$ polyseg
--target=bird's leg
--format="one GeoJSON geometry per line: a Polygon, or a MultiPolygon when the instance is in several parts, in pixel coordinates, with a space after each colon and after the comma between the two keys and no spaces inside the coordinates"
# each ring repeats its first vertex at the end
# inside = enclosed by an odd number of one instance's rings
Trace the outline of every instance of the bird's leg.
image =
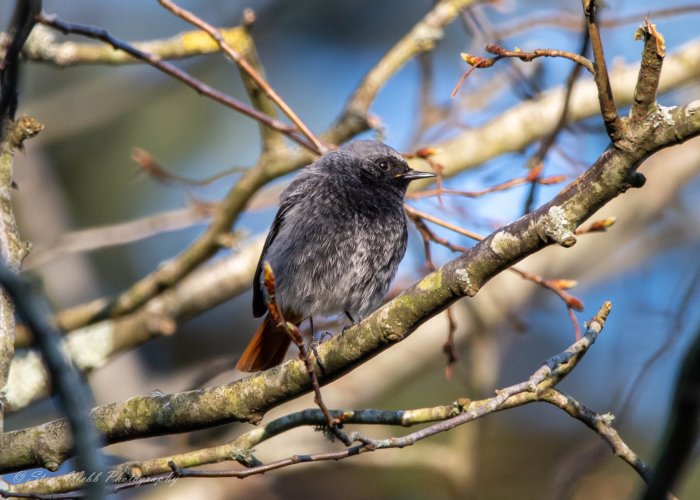
{"type": "Polygon", "coordinates": [[[312,337],[312,343],[318,345],[331,338],[332,338],[332,334],[326,331],[322,331],[315,333],[312,316],[309,319],[312,337]]]}
{"type": "Polygon", "coordinates": [[[348,310],[344,311],[345,316],[350,320],[350,324],[344,326],[341,333],[345,333],[345,331],[354,326],[362,321],[362,317],[357,321],[356,322],[354,318],[348,310]]]}
{"type": "Polygon", "coordinates": [[[312,339],[312,344],[316,344],[320,343],[320,338],[316,333],[314,327],[313,320],[313,316],[309,317],[309,321],[312,339]]]}

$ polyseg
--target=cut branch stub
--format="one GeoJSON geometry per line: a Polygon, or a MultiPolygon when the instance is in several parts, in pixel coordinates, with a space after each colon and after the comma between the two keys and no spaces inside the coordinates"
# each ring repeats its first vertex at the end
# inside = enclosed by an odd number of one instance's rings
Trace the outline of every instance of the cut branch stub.
{"type": "Polygon", "coordinates": [[[631,122],[637,122],[647,117],[655,108],[657,91],[666,50],[663,36],[657,31],[656,26],[645,19],[645,24],[635,32],[635,40],[644,39],[644,45],[639,73],[634,93],[634,103],[630,112],[630,118],[631,122]]]}

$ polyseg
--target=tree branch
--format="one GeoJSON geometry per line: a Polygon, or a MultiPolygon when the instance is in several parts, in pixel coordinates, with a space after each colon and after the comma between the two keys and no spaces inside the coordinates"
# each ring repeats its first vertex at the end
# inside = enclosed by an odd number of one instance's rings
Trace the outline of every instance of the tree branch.
{"type": "MultiPolygon", "coordinates": [[[[21,279],[5,263],[0,263],[0,283],[15,304],[17,311],[37,338],[37,342],[45,359],[53,383],[56,387],[60,402],[67,417],[65,436],[71,439],[78,457],[78,467],[90,474],[102,472],[104,463],[100,451],[101,445],[100,440],[88,415],[88,409],[92,399],[88,388],[81,380],[65,353],[60,349],[60,335],[49,321],[50,309],[43,296],[21,279]]],[[[105,484],[97,483],[84,485],[87,492],[95,498],[103,498],[105,484]]],[[[60,462],[49,466],[58,467],[60,462]]],[[[44,456],[48,460],[52,459],[44,456]]]]}
{"type": "Polygon", "coordinates": [[[214,39],[224,53],[228,55],[238,66],[276,105],[289,119],[300,133],[308,140],[313,147],[312,151],[318,154],[322,154],[327,151],[326,147],[311,131],[284,100],[279,96],[269,84],[247,60],[227,43],[219,30],[210,25],[189,11],[177,5],[170,0],[158,0],[161,5],[182,19],[198,27],[207,33],[214,39]]]}
{"type": "MultiPolygon", "coordinates": [[[[460,256],[424,278],[360,323],[320,346],[317,351],[327,375],[320,382],[328,383],[410,335],[422,323],[462,297],[475,295],[492,277],[529,255],[555,242],[567,247],[575,243],[574,230],[603,205],[631,187],[640,185],[640,175],[635,172],[643,160],[656,151],[700,134],[700,100],[690,105],[668,111],[666,119],[661,120],[653,114],[642,123],[630,128],[627,140],[638,142],[637,150],[611,148],[604,152],[595,164],[561,191],[554,199],[528,215],[498,230],[460,256]]],[[[165,433],[181,432],[236,421],[258,422],[266,411],[311,389],[308,375],[301,360],[292,360],[280,366],[221,387],[158,397],[137,397],[124,402],[96,408],[92,415],[108,443],[165,433]],[[198,408],[209,408],[204,414],[198,408]]],[[[46,464],[46,454],[37,453],[36,443],[39,436],[53,459],[68,455],[70,447],[64,421],[59,420],[4,435],[0,441],[3,449],[10,450],[0,463],[3,471],[46,464]]]]}
{"type": "Polygon", "coordinates": [[[644,46],[639,74],[634,93],[634,102],[630,114],[630,120],[634,122],[644,119],[653,109],[656,103],[657,92],[664,58],[666,54],[664,37],[656,30],[656,26],[645,19],[645,24],[636,31],[636,38],[644,40],[644,46]]]}
{"type": "Polygon", "coordinates": [[[37,21],[42,24],[51,27],[66,34],[72,33],[99,40],[109,44],[115,49],[123,51],[129,55],[145,62],[166,74],[180,81],[193,89],[198,93],[253,119],[266,126],[284,133],[291,139],[305,147],[311,147],[304,138],[298,135],[295,128],[276,120],[272,119],[265,113],[253,108],[230,96],[212,87],[193,77],[173,64],[162,60],[156,55],[139,49],[115,37],[103,29],[90,26],[64,22],[54,15],[50,16],[43,14],[38,14],[37,21]]]}
{"type": "Polygon", "coordinates": [[[601,112],[604,120],[606,130],[613,144],[617,142],[623,132],[624,123],[618,115],[605,61],[602,42],[597,22],[597,9],[596,0],[582,0],[583,8],[586,20],[595,62],[595,71],[594,78],[597,86],[601,112]]]}
{"type": "MultiPolygon", "coordinates": [[[[84,43],[72,41],[56,42],[54,31],[45,26],[36,25],[21,53],[30,61],[51,64],[63,67],[79,65],[102,64],[114,65],[137,64],[144,62],[141,58],[136,57],[125,51],[104,43],[84,43]]],[[[149,53],[162,60],[182,59],[219,52],[221,47],[207,34],[199,29],[180,33],[169,38],[124,43],[144,53],[149,53]]],[[[227,43],[235,47],[243,54],[247,54],[249,48],[244,26],[221,28],[221,33],[227,43]]]]}
{"type": "MultiPolygon", "coordinates": [[[[114,468],[108,475],[120,490],[164,479],[162,475],[174,471],[167,479],[179,477],[247,477],[304,462],[338,460],[371,451],[409,446],[421,440],[498,411],[538,401],[553,402],[562,394],[551,389],[571,372],[596,340],[603,328],[612,305],[607,301],[590,322],[584,337],[562,352],[550,358],[526,381],[497,391],[494,397],[476,401],[462,398],[446,405],[403,411],[371,410],[335,410],[331,412],[334,419],[345,424],[363,424],[409,426],[426,423],[438,422],[430,426],[402,437],[395,437],[378,440],[363,437],[354,432],[351,436],[362,444],[348,447],[341,451],[311,455],[298,455],[264,464],[258,461],[252,454],[253,448],[263,442],[297,427],[328,424],[328,417],[323,410],[306,410],[275,419],[264,426],[250,431],[226,444],[150,460],[125,462],[114,468]],[[187,468],[232,460],[238,461],[247,468],[229,471],[194,471],[187,468]]],[[[13,485],[10,492],[45,494],[76,490],[85,480],[85,475],[72,473],[13,485]]],[[[591,427],[605,439],[613,434],[621,446],[627,446],[611,427],[608,417],[606,429],[591,427]]],[[[597,415],[569,398],[569,403],[578,405],[579,410],[597,420],[597,415]]],[[[629,462],[627,455],[622,455],[622,459],[629,462]]]]}
{"type": "MultiPolygon", "coordinates": [[[[106,318],[120,316],[136,310],[157,294],[172,286],[212,255],[219,247],[218,241],[221,235],[229,230],[254,193],[267,182],[297,169],[309,163],[313,157],[307,151],[299,150],[293,153],[283,150],[271,152],[261,157],[257,165],[252,167],[243,174],[225,197],[217,214],[205,233],[181,254],[135,284],[106,306],[104,301],[96,301],[64,313],[56,319],[64,330],[72,330],[106,318]]],[[[476,0],[442,0],[403,38],[377,64],[361,82],[338,122],[326,133],[322,135],[322,141],[330,143],[342,143],[367,127],[367,110],[382,84],[415,55],[432,47],[436,40],[442,36],[444,26],[454,19],[460,9],[476,0]]],[[[106,40],[118,46],[121,42],[115,41],[106,31],[77,26],[87,35],[106,40]]],[[[133,48],[119,46],[124,49],[134,53],[133,48]]],[[[51,22],[44,17],[41,22],[51,22]]],[[[150,65],[155,63],[144,58],[150,65]]],[[[135,53],[139,57],[145,56],[135,53]]]]}
{"type": "MultiPolygon", "coordinates": [[[[148,306],[130,315],[104,321],[88,327],[77,329],[64,336],[63,345],[76,366],[86,374],[102,366],[116,354],[133,349],[151,340],[175,333],[179,324],[249,289],[252,282],[256,263],[261,251],[264,238],[258,237],[251,240],[237,252],[197,270],[172,288],[150,301],[148,306]]],[[[9,410],[16,411],[41,398],[50,394],[51,387],[49,375],[35,351],[31,350],[15,358],[11,369],[6,397],[9,410]]]]}
{"type": "MultiPolygon", "coordinates": [[[[350,137],[364,130],[368,125],[368,111],[377,94],[392,76],[408,61],[419,54],[430,51],[444,34],[444,28],[454,20],[462,9],[481,1],[477,0],[442,0],[418,23],[389,51],[382,58],[365,76],[350,98],[343,113],[334,126],[329,137],[350,137]]],[[[331,141],[337,143],[343,142],[337,139],[331,141]]]]}
{"type": "MultiPolygon", "coordinates": [[[[551,90],[533,103],[525,103],[513,107],[480,128],[467,130],[456,137],[435,146],[438,151],[434,156],[443,167],[444,176],[449,177],[479,165],[485,161],[501,154],[521,150],[531,142],[545,136],[556,125],[566,88],[551,90]],[[541,123],[542,127],[528,127],[534,121],[541,123]]],[[[102,365],[110,354],[139,345],[143,342],[161,335],[156,329],[139,326],[133,328],[126,326],[152,324],[143,322],[152,301],[141,311],[124,315],[114,322],[101,323],[110,327],[81,330],[82,326],[90,322],[90,317],[105,308],[107,301],[98,300],[57,313],[56,323],[66,330],[76,330],[75,341],[68,344],[79,348],[80,352],[94,351],[94,343],[103,331],[110,331],[108,346],[120,346],[97,357],[99,363],[77,364],[94,368],[102,365]]],[[[700,76],[700,42],[689,45],[666,59],[658,91],[663,92],[680,86],[700,76]]],[[[48,393],[46,373],[37,357],[30,352],[17,361],[14,373],[39,373],[41,382],[28,389],[11,382],[12,408],[16,410],[48,393]]],[[[568,122],[584,119],[599,112],[594,82],[577,82],[571,96],[568,122]]],[[[618,97],[623,104],[632,102],[632,90],[639,67],[631,65],[614,71],[612,78],[618,97]]],[[[312,158],[303,152],[296,156],[281,160],[265,159],[265,168],[275,177],[289,172],[304,165],[312,158]]],[[[215,300],[223,300],[248,289],[252,275],[251,271],[238,266],[233,274],[225,273],[220,276],[221,280],[213,280],[213,290],[228,289],[220,284],[224,278],[243,285],[231,291],[232,295],[215,300]]],[[[212,241],[218,241],[219,237],[212,236],[212,241]]],[[[207,308],[205,301],[197,302],[207,308]]],[[[183,291],[189,289],[189,285],[182,288],[183,291]]],[[[162,303],[156,297],[155,304],[162,303]]],[[[96,345],[106,345],[101,341],[96,345]]],[[[157,311],[161,306],[154,306],[157,311]]]]}
{"type": "Polygon", "coordinates": [[[11,25],[8,31],[11,33],[11,39],[0,63],[0,141],[4,138],[5,119],[14,120],[18,102],[19,68],[19,56],[26,41],[36,22],[35,17],[41,10],[42,4],[41,0],[16,1],[11,25]]]}
{"type": "MultiPolygon", "coordinates": [[[[5,134],[0,142],[0,260],[10,273],[18,274],[23,260],[29,251],[29,244],[22,239],[18,229],[12,203],[12,192],[14,188],[13,171],[13,162],[16,151],[21,150],[25,140],[37,134],[43,129],[43,125],[30,117],[23,117],[15,121],[5,119],[5,134]]],[[[15,307],[4,290],[0,290],[0,434],[4,428],[4,417],[7,395],[9,374],[14,354],[15,332],[16,325],[15,318],[15,307]]]]}

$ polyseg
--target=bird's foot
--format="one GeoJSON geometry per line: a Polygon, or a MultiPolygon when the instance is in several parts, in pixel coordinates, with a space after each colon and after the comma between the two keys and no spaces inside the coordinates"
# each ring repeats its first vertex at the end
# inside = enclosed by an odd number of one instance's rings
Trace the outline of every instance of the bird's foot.
{"type": "MultiPolygon", "coordinates": [[[[321,372],[322,376],[326,377],[326,370],[324,365],[320,358],[320,357],[317,351],[317,347],[321,342],[315,339],[310,343],[309,348],[313,352],[316,363],[318,365],[321,372]]],[[[314,336],[315,338],[315,333],[314,336]]]]}
{"type": "Polygon", "coordinates": [[[312,344],[319,345],[323,343],[333,337],[333,336],[330,332],[324,331],[320,331],[322,332],[313,332],[312,339],[312,344]]]}
{"type": "Polygon", "coordinates": [[[362,322],[362,318],[360,317],[359,316],[357,321],[353,320],[355,319],[347,312],[345,312],[345,314],[350,320],[350,324],[346,324],[342,329],[341,334],[343,334],[349,329],[353,327],[362,322]]]}

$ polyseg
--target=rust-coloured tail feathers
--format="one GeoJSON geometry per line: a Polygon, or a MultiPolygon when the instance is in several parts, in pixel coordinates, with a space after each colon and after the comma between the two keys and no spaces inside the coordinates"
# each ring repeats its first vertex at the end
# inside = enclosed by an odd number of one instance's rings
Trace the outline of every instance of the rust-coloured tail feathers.
{"type": "Polygon", "coordinates": [[[237,369],[244,372],[253,372],[267,369],[279,364],[283,361],[291,340],[285,329],[274,322],[267,313],[260,325],[238,361],[236,365],[237,369]]]}

